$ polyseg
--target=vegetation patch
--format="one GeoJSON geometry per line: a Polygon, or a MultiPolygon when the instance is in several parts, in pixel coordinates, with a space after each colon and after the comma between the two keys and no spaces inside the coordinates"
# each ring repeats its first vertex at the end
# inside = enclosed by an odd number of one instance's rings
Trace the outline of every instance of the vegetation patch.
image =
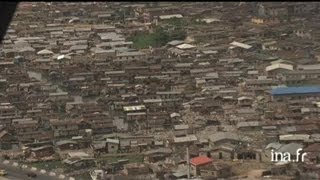
{"type": "Polygon", "coordinates": [[[26,165],[30,166],[35,167],[38,169],[43,169],[49,171],[54,170],[52,169],[64,168],[64,164],[60,161],[43,161],[45,162],[30,163],[26,165]]]}
{"type": "Polygon", "coordinates": [[[133,41],[133,46],[138,49],[143,49],[151,47],[159,47],[163,46],[167,43],[174,40],[184,40],[187,36],[187,34],[184,28],[183,28],[186,22],[178,19],[177,18],[173,18],[166,23],[166,26],[172,28],[166,28],[159,26],[155,27],[154,32],[146,34],[147,33],[140,33],[136,35],[129,38],[129,40],[133,41]]]}

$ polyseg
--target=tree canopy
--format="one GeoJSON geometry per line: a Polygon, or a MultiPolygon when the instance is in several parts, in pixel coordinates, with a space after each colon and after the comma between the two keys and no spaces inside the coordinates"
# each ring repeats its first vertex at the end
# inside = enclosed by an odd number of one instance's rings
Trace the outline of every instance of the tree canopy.
{"type": "Polygon", "coordinates": [[[154,47],[159,47],[163,46],[167,43],[173,40],[183,40],[185,39],[187,35],[185,31],[181,28],[175,28],[174,30],[170,31],[165,30],[163,27],[157,26],[159,27],[156,27],[154,32],[153,33],[145,34],[147,33],[142,33],[130,38],[130,40],[132,40],[135,47],[136,48],[148,48],[149,46],[154,47]]]}

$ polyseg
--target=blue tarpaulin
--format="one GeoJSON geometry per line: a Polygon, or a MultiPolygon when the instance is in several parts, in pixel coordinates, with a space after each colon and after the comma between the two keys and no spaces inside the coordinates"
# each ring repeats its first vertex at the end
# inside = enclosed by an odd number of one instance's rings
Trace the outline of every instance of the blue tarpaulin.
{"type": "Polygon", "coordinates": [[[306,86],[302,87],[281,87],[272,89],[271,94],[274,96],[293,95],[310,94],[315,94],[320,93],[320,86],[306,86]]]}

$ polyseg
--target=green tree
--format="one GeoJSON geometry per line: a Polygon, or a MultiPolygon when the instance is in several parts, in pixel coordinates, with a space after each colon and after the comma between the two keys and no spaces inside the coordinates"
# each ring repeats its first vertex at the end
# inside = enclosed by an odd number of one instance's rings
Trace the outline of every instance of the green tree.
{"type": "Polygon", "coordinates": [[[168,42],[169,38],[169,37],[168,33],[164,31],[164,29],[160,27],[161,28],[157,28],[155,33],[154,36],[154,40],[156,47],[159,47],[164,45],[168,42]]]}
{"type": "Polygon", "coordinates": [[[173,40],[184,40],[187,36],[187,35],[186,31],[185,31],[181,29],[177,29],[179,30],[175,30],[170,33],[170,39],[173,40]]]}
{"type": "Polygon", "coordinates": [[[129,38],[134,43],[134,47],[139,49],[140,48],[147,48],[150,46],[155,47],[159,47],[163,46],[170,41],[175,40],[183,40],[185,39],[187,35],[186,31],[182,28],[174,29],[175,30],[169,32],[162,27],[156,27],[154,32],[149,34],[141,33],[129,38]]]}

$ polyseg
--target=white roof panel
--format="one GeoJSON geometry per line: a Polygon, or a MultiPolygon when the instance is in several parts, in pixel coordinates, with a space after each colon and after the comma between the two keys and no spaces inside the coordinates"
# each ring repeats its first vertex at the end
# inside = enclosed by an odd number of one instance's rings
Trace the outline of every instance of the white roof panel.
{"type": "Polygon", "coordinates": [[[249,49],[253,46],[251,46],[247,44],[242,43],[234,41],[231,43],[229,43],[233,46],[240,47],[245,49],[249,49]]]}
{"type": "Polygon", "coordinates": [[[188,49],[195,48],[195,46],[189,44],[183,43],[185,44],[181,44],[177,46],[176,47],[180,49],[188,49]]]}

